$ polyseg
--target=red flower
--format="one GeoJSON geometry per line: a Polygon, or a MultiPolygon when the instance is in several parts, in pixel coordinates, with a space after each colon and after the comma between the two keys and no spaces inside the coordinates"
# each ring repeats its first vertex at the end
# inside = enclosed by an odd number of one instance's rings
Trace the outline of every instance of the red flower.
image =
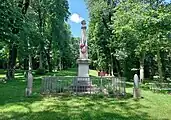
{"type": "Polygon", "coordinates": [[[85,45],[84,44],[80,44],[80,48],[82,49],[85,45]]]}
{"type": "Polygon", "coordinates": [[[83,48],[81,51],[83,54],[86,53],[86,48],[83,48]]]}

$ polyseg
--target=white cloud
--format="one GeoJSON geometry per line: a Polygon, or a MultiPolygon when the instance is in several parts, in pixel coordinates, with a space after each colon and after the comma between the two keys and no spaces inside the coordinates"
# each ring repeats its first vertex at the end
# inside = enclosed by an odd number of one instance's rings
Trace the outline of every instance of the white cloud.
{"type": "Polygon", "coordinates": [[[83,18],[78,15],[80,14],[74,13],[73,13],[70,18],[71,21],[76,23],[80,23],[83,19],[84,20],[83,18]]]}

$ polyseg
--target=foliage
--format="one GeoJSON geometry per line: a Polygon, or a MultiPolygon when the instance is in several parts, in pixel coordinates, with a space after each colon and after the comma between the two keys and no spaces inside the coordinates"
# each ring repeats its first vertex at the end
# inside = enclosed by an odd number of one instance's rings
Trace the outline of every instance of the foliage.
{"type": "Polygon", "coordinates": [[[88,37],[89,35],[90,46],[92,49],[90,52],[90,56],[92,60],[91,66],[97,69],[104,69],[112,74],[112,72],[116,72],[120,75],[124,76],[128,78],[132,77],[131,72],[130,72],[132,68],[139,68],[140,64],[144,65],[145,73],[147,77],[153,76],[155,74],[159,74],[161,79],[166,78],[166,71],[171,70],[167,65],[166,67],[166,62],[171,61],[169,56],[170,52],[170,26],[171,22],[170,4],[163,1],[151,1],[129,0],[125,1],[109,0],[95,0],[97,1],[90,0],[86,0],[88,6],[90,18],[89,31],[88,37]],[[149,69],[147,64],[151,64],[149,69]],[[147,58],[151,55],[150,59],[147,58]],[[155,69],[156,65],[158,70],[155,69]]]}
{"type": "Polygon", "coordinates": [[[0,1],[0,15],[1,13],[0,22],[0,56],[2,56],[0,59],[0,68],[7,69],[9,79],[14,76],[14,72],[16,68],[24,69],[28,69],[29,61],[29,56],[31,56],[32,64],[32,69],[47,69],[51,72],[54,69],[65,69],[76,66],[75,63],[78,51],[76,49],[77,42],[78,38],[71,37],[70,27],[67,22],[67,20],[70,14],[69,9],[68,0],[46,0],[48,1],[42,0],[31,0],[33,1],[25,0],[7,0],[5,1],[0,1]]]}
{"type": "Polygon", "coordinates": [[[35,75],[44,75],[46,73],[46,69],[42,68],[44,69],[39,69],[41,68],[37,69],[35,73],[37,74],[35,75]]]}

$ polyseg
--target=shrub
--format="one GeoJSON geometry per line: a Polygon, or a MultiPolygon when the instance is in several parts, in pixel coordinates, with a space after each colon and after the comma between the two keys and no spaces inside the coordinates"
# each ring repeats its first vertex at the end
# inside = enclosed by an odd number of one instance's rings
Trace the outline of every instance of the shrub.
{"type": "Polygon", "coordinates": [[[105,97],[104,93],[100,92],[92,95],[93,99],[95,99],[104,98],[105,97]]]}
{"type": "Polygon", "coordinates": [[[43,69],[37,69],[35,73],[38,75],[42,75],[46,73],[46,71],[43,67],[43,69]]]}
{"type": "Polygon", "coordinates": [[[104,93],[100,93],[96,96],[99,98],[104,98],[105,97],[104,93]]]}

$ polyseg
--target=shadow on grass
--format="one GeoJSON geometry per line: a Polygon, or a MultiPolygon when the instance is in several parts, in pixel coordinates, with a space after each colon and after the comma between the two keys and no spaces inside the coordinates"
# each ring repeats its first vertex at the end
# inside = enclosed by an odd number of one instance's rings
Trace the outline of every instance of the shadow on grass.
{"type": "Polygon", "coordinates": [[[130,104],[129,102],[124,101],[120,101],[105,99],[94,100],[94,99],[86,97],[56,97],[56,103],[54,99],[54,104],[47,106],[42,110],[41,111],[37,111],[30,107],[29,104],[19,104],[27,109],[27,112],[7,112],[2,115],[0,119],[4,119],[6,120],[11,119],[24,120],[28,119],[37,120],[150,120],[150,117],[147,112],[141,112],[136,109],[141,108],[149,108],[138,103],[134,103],[130,104]],[[70,101],[70,104],[66,102],[70,101]],[[111,108],[107,111],[105,111],[109,108],[111,108]],[[121,108],[119,109],[116,108],[121,108]]]}
{"type": "MultiPolygon", "coordinates": [[[[109,98],[106,97],[102,98],[95,98],[92,96],[67,96],[47,97],[43,97],[39,94],[41,79],[37,78],[35,78],[33,86],[34,86],[34,92],[32,97],[28,98],[24,97],[24,92],[26,83],[22,82],[20,78],[20,80],[11,81],[9,82],[5,85],[4,86],[0,85],[0,91],[4,91],[4,93],[0,92],[0,107],[5,106],[15,106],[14,110],[9,109],[2,113],[0,111],[0,119],[3,120],[9,120],[13,119],[20,120],[25,120],[29,119],[36,120],[151,120],[150,116],[148,114],[148,107],[141,104],[137,101],[130,101],[126,100],[132,98],[131,94],[127,94],[127,98],[123,99],[109,98]],[[138,110],[142,108],[147,110],[145,111],[147,112],[140,111],[138,110]],[[22,106],[22,110],[18,110],[17,106],[22,106]],[[38,104],[38,106],[36,107],[32,107],[36,104],[38,104]],[[48,103],[54,103],[49,105],[48,104],[48,103]],[[26,111],[23,110],[26,109],[26,111]],[[46,100],[43,99],[45,98],[46,100]]],[[[169,119],[164,119],[167,120],[169,119]]]]}
{"type": "MultiPolygon", "coordinates": [[[[108,98],[106,97],[102,98],[98,98],[91,96],[60,96],[48,97],[44,97],[39,94],[40,90],[41,82],[41,76],[34,76],[33,87],[33,96],[28,98],[24,96],[26,84],[24,77],[20,76],[22,74],[18,74],[18,76],[15,81],[10,81],[5,84],[0,84],[0,91],[4,91],[0,93],[0,110],[6,109],[2,112],[0,112],[0,120],[9,120],[13,119],[20,120],[29,120],[27,119],[36,120],[152,120],[151,116],[148,115],[148,111],[149,107],[141,104],[137,101],[129,100],[133,97],[129,92],[125,98],[112,98],[114,97],[108,98]],[[12,106],[14,109],[7,108],[12,106]],[[140,109],[145,109],[141,112],[140,109]]],[[[63,73],[63,75],[70,75],[75,74],[75,71],[67,72],[60,72],[60,77],[63,73]]],[[[133,87],[132,82],[130,85],[126,87],[133,87]]],[[[168,119],[162,119],[165,120],[170,120],[168,119]]]]}
{"type": "MultiPolygon", "coordinates": [[[[148,117],[149,116],[145,113],[142,113],[138,115],[123,116],[122,114],[116,113],[104,112],[100,110],[93,112],[95,111],[76,111],[71,113],[65,112],[68,110],[62,110],[64,111],[59,112],[61,111],[56,112],[50,111],[34,112],[26,113],[22,113],[12,112],[8,113],[11,117],[1,116],[0,120],[1,119],[6,119],[6,120],[10,119],[24,120],[28,119],[37,120],[149,120],[148,117]]],[[[65,108],[63,109],[68,109],[66,108],[65,108]]]]}
{"type": "Polygon", "coordinates": [[[137,108],[145,107],[140,104],[136,103],[130,105],[128,102],[112,100],[105,101],[108,99],[103,99],[95,100],[91,98],[85,97],[58,97],[56,103],[54,100],[54,104],[47,106],[41,111],[37,111],[32,108],[31,108],[29,104],[26,104],[18,103],[18,105],[23,106],[26,110],[27,108],[27,112],[21,112],[23,111],[17,112],[7,112],[2,115],[0,119],[4,119],[6,120],[10,119],[25,120],[29,119],[36,120],[128,120],[148,120],[149,116],[146,112],[139,112],[138,113],[137,108]],[[107,108],[111,108],[110,111],[106,111],[107,108]],[[117,110],[118,106],[122,110],[117,110]],[[125,114],[121,111],[126,111],[127,113],[125,114]],[[71,104],[66,103],[70,100],[71,104]]]}
{"type": "Polygon", "coordinates": [[[0,92],[0,105],[2,105],[10,103],[23,102],[23,101],[30,102],[38,101],[42,99],[42,98],[39,93],[40,91],[41,80],[36,78],[34,79],[33,84],[33,96],[28,98],[29,97],[25,97],[25,89],[27,84],[26,80],[22,77],[19,77],[14,80],[6,81],[8,82],[4,84],[0,84],[0,91],[4,91],[2,92],[0,92]]]}
{"type": "MultiPolygon", "coordinates": [[[[24,71],[20,70],[21,71],[16,71],[15,76],[15,80],[6,81],[8,82],[6,83],[0,84],[0,91],[4,91],[2,92],[0,92],[0,105],[2,105],[10,103],[14,103],[26,101],[31,103],[35,101],[39,101],[44,97],[40,95],[40,91],[41,83],[42,76],[34,75],[33,86],[33,96],[29,98],[25,97],[25,89],[27,85],[27,82],[25,78],[24,77],[24,71]]],[[[75,69],[71,69],[68,71],[60,71],[54,74],[62,76],[63,75],[71,75],[71,76],[76,74],[75,69]]],[[[54,73],[49,73],[52,74],[54,73]]]]}

